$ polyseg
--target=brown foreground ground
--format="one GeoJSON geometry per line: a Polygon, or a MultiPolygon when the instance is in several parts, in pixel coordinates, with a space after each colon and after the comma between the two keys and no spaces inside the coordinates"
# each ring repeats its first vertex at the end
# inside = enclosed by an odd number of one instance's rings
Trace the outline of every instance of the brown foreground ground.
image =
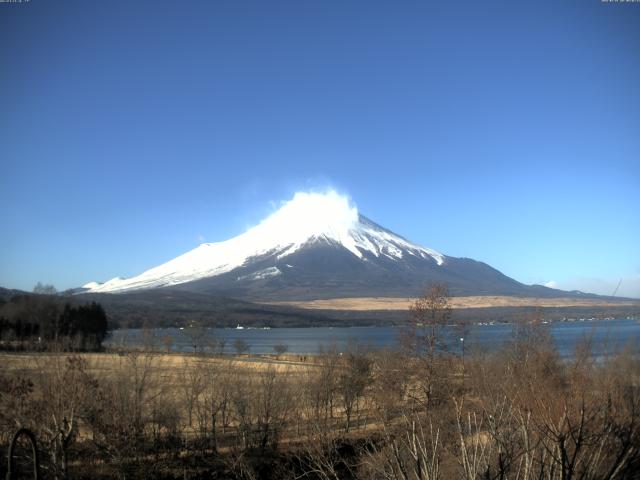
{"type": "MultiPolygon", "coordinates": [[[[437,329],[418,329],[408,336],[406,351],[367,351],[354,345],[342,353],[332,351],[306,358],[298,356],[263,357],[194,355],[128,351],[109,353],[0,353],[0,458],[6,459],[9,443],[19,427],[28,427],[38,440],[43,479],[107,479],[364,480],[512,479],[516,480],[635,479],[640,469],[640,353],[635,346],[618,355],[598,357],[586,341],[570,360],[560,358],[544,325],[526,324],[501,352],[469,353],[462,358],[436,351],[437,329]]],[[[30,450],[20,442],[13,456],[22,474],[31,468],[30,450]]],[[[7,463],[0,459],[0,479],[6,476],[7,463]]]]}

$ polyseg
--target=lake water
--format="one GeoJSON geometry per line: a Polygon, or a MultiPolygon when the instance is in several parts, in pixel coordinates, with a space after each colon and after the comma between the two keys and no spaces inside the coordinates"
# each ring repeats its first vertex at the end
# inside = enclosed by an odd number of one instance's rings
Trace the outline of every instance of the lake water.
{"type": "MultiPolygon", "coordinates": [[[[345,350],[351,341],[374,348],[397,347],[400,327],[308,328],[236,329],[203,329],[198,331],[199,343],[203,345],[212,345],[214,341],[225,340],[225,354],[234,352],[233,342],[237,339],[243,339],[250,347],[250,353],[259,354],[269,354],[274,352],[273,347],[278,344],[286,344],[290,353],[309,354],[318,353],[322,347],[334,346],[340,351],[345,350]]],[[[640,344],[640,321],[632,319],[614,319],[567,322],[554,322],[548,326],[561,355],[566,357],[571,355],[577,343],[586,337],[590,337],[597,352],[613,352],[631,342],[637,349],[640,344]]],[[[193,342],[188,328],[183,329],[170,328],[166,329],[154,329],[145,333],[136,329],[115,330],[105,344],[109,347],[135,347],[147,344],[150,332],[158,348],[163,348],[162,339],[168,337],[172,339],[172,350],[178,352],[193,352],[193,342]]],[[[474,325],[464,339],[465,349],[479,347],[490,350],[496,350],[513,336],[513,325],[501,323],[491,325],[474,325]]],[[[452,349],[459,350],[463,341],[450,329],[449,336],[452,349]]]]}

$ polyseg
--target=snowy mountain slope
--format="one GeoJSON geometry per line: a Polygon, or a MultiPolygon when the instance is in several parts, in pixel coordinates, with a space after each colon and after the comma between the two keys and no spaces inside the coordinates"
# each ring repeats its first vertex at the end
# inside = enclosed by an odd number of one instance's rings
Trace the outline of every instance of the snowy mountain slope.
{"type": "Polygon", "coordinates": [[[294,300],[367,296],[415,296],[422,292],[426,284],[433,282],[445,282],[453,295],[504,295],[556,297],[567,293],[540,286],[527,286],[512,279],[486,264],[471,259],[450,257],[433,250],[415,244],[363,217],[347,198],[334,192],[324,194],[300,193],[256,226],[229,240],[216,243],[206,243],[176,258],[129,279],[114,278],[102,284],[94,282],[86,284],[80,291],[86,293],[123,293],[165,288],[200,294],[212,294],[255,301],[266,300],[294,300]]]}
{"type": "MultiPolygon", "coordinates": [[[[135,277],[127,279],[115,278],[101,284],[92,281],[82,287],[90,292],[121,292],[178,285],[224,274],[247,265],[258,259],[267,257],[280,261],[313,244],[329,244],[341,247],[363,263],[370,258],[386,258],[397,261],[412,257],[426,259],[442,266],[446,260],[445,256],[433,250],[416,245],[374,223],[358,213],[357,209],[349,204],[348,199],[332,191],[326,194],[300,193],[255,227],[232,239],[217,243],[204,243],[193,250],[135,277]]],[[[266,268],[274,269],[261,275],[255,272],[238,277],[242,280],[251,279],[257,280],[277,275],[281,271],[272,265],[266,268]]]]}

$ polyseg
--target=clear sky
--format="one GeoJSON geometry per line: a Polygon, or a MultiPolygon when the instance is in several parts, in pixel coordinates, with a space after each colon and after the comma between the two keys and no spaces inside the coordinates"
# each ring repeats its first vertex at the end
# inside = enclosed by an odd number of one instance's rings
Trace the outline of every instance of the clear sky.
{"type": "Polygon", "coordinates": [[[609,294],[622,277],[621,294],[640,297],[640,3],[604,3],[599,0],[407,2],[387,1],[67,1],[33,0],[23,3],[0,3],[0,286],[29,289],[39,280],[62,289],[116,276],[132,276],[196,247],[201,241],[221,241],[244,231],[297,191],[330,186],[350,195],[363,214],[413,241],[451,255],[482,260],[524,283],[545,283],[609,294]]]}

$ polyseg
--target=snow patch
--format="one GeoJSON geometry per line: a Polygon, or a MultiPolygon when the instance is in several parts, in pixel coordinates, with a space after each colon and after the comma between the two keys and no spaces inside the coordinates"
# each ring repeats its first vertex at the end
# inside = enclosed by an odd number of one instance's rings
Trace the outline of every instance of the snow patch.
{"type": "Polygon", "coordinates": [[[268,268],[255,272],[251,274],[238,277],[236,281],[247,280],[258,280],[276,276],[280,275],[282,272],[276,267],[268,267],[268,268]]]}

